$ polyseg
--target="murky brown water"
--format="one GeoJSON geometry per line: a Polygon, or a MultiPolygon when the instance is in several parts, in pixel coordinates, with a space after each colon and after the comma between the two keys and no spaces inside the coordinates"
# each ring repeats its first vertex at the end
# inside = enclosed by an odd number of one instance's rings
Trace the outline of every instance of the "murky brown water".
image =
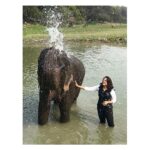
{"type": "Polygon", "coordinates": [[[59,116],[59,112],[56,106],[52,105],[48,124],[43,126],[39,126],[37,122],[38,106],[39,97],[38,96],[37,68],[37,61],[40,51],[43,47],[24,47],[23,52],[23,118],[23,143],[26,144],[126,144],[127,142],[127,80],[127,51],[126,47],[120,47],[108,45],[96,44],[92,45],[84,43],[74,43],[70,44],[66,44],[65,47],[68,53],[72,54],[79,58],[83,63],[86,69],[86,73],[83,84],[90,86],[97,85],[101,80],[103,76],[108,75],[112,78],[116,91],[117,97],[117,101],[114,105],[114,112],[115,128],[110,128],[106,125],[100,125],[97,113],[97,103],[98,97],[97,92],[93,92],[81,91],[76,104],[74,104],[71,110],[71,118],[70,122],[62,124],[58,122],[59,116]]]}

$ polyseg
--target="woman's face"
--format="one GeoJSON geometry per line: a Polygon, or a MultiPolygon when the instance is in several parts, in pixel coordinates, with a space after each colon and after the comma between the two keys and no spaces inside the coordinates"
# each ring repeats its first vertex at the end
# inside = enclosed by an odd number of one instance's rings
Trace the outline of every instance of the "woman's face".
{"type": "Polygon", "coordinates": [[[107,78],[104,78],[102,81],[102,85],[105,86],[107,86],[107,78]]]}

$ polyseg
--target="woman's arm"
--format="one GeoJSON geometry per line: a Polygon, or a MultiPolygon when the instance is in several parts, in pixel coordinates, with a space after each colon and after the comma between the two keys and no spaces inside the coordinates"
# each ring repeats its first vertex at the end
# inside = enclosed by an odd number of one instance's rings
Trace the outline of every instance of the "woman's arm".
{"type": "Polygon", "coordinates": [[[78,85],[78,84],[75,80],[75,86],[79,88],[83,89],[87,91],[98,91],[99,87],[99,85],[98,85],[91,87],[84,86],[78,85]]]}
{"type": "Polygon", "coordinates": [[[108,101],[103,101],[102,105],[103,103],[103,106],[109,105],[107,104],[112,104],[113,103],[112,100],[106,100],[108,101]]]}
{"type": "Polygon", "coordinates": [[[110,93],[111,93],[112,99],[112,103],[115,103],[117,101],[116,94],[113,88],[110,93]]]}

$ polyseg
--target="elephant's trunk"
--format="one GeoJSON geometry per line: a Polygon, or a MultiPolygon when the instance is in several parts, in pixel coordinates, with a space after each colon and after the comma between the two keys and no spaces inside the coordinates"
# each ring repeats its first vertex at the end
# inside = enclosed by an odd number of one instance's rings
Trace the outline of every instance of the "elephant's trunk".
{"type": "Polygon", "coordinates": [[[60,95],[59,97],[60,93],[58,91],[54,90],[50,90],[49,92],[49,96],[48,97],[49,101],[60,101],[60,95]]]}

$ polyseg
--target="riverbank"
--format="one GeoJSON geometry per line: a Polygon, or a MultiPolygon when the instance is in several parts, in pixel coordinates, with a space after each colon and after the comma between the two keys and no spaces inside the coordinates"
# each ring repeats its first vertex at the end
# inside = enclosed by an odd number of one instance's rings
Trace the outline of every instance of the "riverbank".
{"type": "MultiPolygon", "coordinates": [[[[86,41],[90,42],[97,41],[105,43],[120,44],[126,45],[127,43],[127,25],[125,24],[114,24],[108,23],[106,24],[99,24],[81,25],[76,25],[72,27],[64,27],[59,29],[59,31],[63,33],[65,42],[71,42],[86,41]]],[[[30,24],[24,24],[23,27],[23,44],[38,44],[47,43],[49,37],[48,36],[48,32],[46,31],[46,27],[38,24],[34,25],[30,24]]]]}

